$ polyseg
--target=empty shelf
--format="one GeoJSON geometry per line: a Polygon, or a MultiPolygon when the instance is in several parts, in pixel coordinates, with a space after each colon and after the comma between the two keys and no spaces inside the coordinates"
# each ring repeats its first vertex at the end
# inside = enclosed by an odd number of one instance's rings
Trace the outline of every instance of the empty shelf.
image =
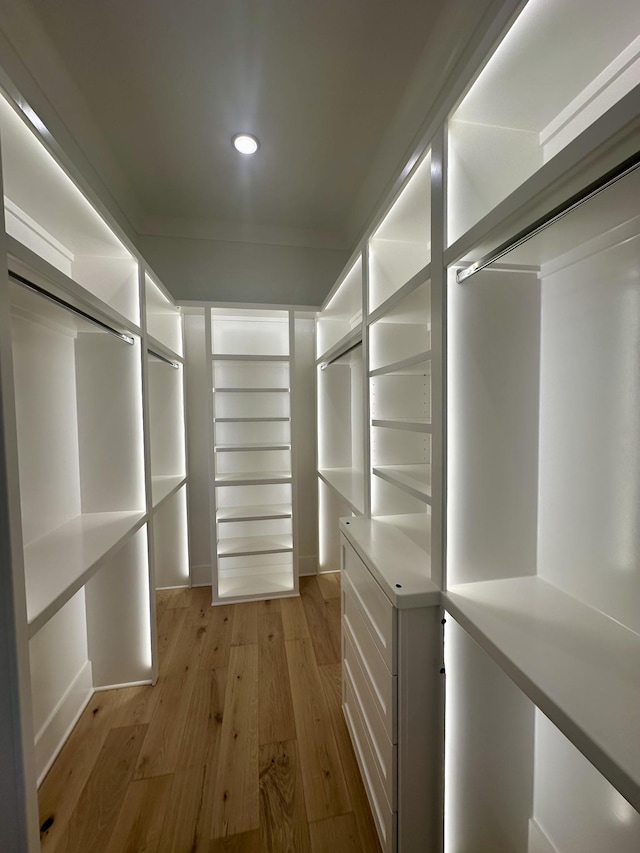
{"type": "Polygon", "coordinates": [[[318,470],[318,476],[346,502],[356,514],[361,514],[364,512],[364,477],[363,473],[350,468],[330,468],[318,470]]]}
{"type": "Polygon", "coordinates": [[[377,466],[372,469],[374,474],[423,501],[431,503],[431,464],[421,463],[423,464],[377,466]]]}
{"type": "Polygon", "coordinates": [[[431,580],[431,556],[393,523],[394,516],[382,519],[353,518],[340,520],[340,529],[367,565],[391,602],[399,609],[440,604],[440,590],[431,580]]]}
{"type": "Polygon", "coordinates": [[[211,358],[215,361],[223,361],[264,362],[281,362],[285,363],[290,361],[290,357],[286,355],[263,355],[241,354],[230,354],[214,353],[211,358]]]}
{"type": "Polygon", "coordinates": [[[83,514],[26,547],[24,557],[29,633],[32,637],[143,524],[145,517],[144,513],[138,511],[83,514]]]}
{"type": "Polygon", "coordinates": [[[289,592],[294,593],[294,578],[292,569],[290,565],[272,566],[273,571],[259,575],[252,574],[242,575],[236,575],[232,577],[222,577],[218,579],[218,598],[231,601],[240,600],[268,598],[274,595],[289,592]]]}
{"type": "Polygon", "coordinates": [[[432,429],[432,424],[430,419],[424,418],[397,418],[395,419],[372,419],[372,426],[426,433],[431,433],[432,429]]]}
{"type": "Polygon", "coordinates": [[[276,504],[270,505],[265,505],[240,506],[232,507],[219,507],[217,511],[217,519],[218,523],[255,520],[265,520],[287,518],[292,517],[292,506],[289,504],[276,504]]]}
{"type": "Polygon", "coordinates": [[[604,614],[578,601],[536,576],[455,585],[443,596],[444,604],[454,617],[525,693],[636,809],[640,809],[640,636],[604,614]]]}
{"type": "Polygon", "coordinates": [[[152,503],[155,510],[162,502],[176,492],[186,481],[185,475],[162,475],[160,476],[152,476],[152,503]]]}
{"type": "Polygon", "coordinates": [[[281,471],[267,472],[262,471],[258,472],[246,472],[218,473],[215,477],[215,485],[249,485],[261,483],[272,483],[291,482],[292,476],[291,471],[281,471]]]}
{"type": "Polygon", "coordinates": [[[379,367],[369,372],[370,377],[381,375],[390,374],[413,375],[426,375],[431,373],[431,350],[427,350],[410,357],[379,367]]]}
{"type": "Polygon", "coordinates": [[[242,387],[238,386],[230,387],[221,387],[217,386],[215,389],[215,394],[224,393],[289,393],[290,389],[287,387],[242,387]]]}
{"type": "Polygon", "coordinates": [[[254,554],[260,554],[288,552],[293,550],[293,540],[290,534],[276,536],[262,536],[222,539],[218,541],[218,557],[242,556],[254,554]]]}
{"type": "Polygon", "coordinates": [[[219,452],[250,451],[271,450],[291,450],[291,442],[275,442],[273,443],[258,443],[236,444],[220,444],[215,446],[214,451],[219,452]]]}
{"type": "Polygon", "coordinates": [[[290,422],[290,416],[283,416],[281,417],[215,417],[213,422],[220,423],[256,423],[279,422],[290,422]]]}

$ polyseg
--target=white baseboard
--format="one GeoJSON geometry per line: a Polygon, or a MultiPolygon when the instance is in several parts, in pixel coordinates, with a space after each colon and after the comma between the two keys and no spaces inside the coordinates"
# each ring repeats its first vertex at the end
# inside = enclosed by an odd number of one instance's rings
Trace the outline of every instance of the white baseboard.
{"type": "Polygon", "coordinates": [[[93,692],[101,692],[109,690],[129,688],[129,687],[148,686],[154,683],[151,679],[146,679],[132,682],[118,683],[110,685],[104,685],[95,687],[93,692]]]}
{"type": "Polygon", "coordinates": [[[191,586],[210,586],[212,583],[212,565],[190,566],[191,582],[191,586]]]}
{"type": "Polygon", "coordinates": [[[186,589],[190,588],[189,584],[182,584],[175,586],[162,586],[156,587],[156,592],[159,591],[171,590],[180,589],[186,589]]]}
{"type": "Polygon", "coordinates": [[[541,828],[535,818],[530,818],[529,825],[528,853],[559,853],[541,828]]]}
{"type": "Polygon", "coordinates": [[[36,736],[35,741],[36,772],[39,786],[43,780],[93,694],[92,671],[91,662],[87,661],[67,689],[36,736]]]}
{"type": "Polygon", "coordinates": [[[299,575],[302,576],[316,575],[318,572],[318,559],[316,555],[312,556],[298,557],[298,563],[299,575]]]}

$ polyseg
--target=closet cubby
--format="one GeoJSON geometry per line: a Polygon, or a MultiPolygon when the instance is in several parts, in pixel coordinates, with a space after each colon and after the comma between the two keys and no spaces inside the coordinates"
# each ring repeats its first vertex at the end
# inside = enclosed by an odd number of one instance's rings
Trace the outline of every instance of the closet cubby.
{"type": "Polygon", "coordinates": [[[368,310],[371,315],[400,288],[428,266],[431,254],[431,159],[429,151],[409,177],[391,208],[370,238],[368,246],[369,276],[369,289],[368,310]]]}
{"type": "Polygon", "coordinates": [[[640,806],[640,753],[635,736],[640,695],[640,579],[636,525],[640,504],[636,475],[638,414],[636,403],[640,387],[637,353],[638,302],[640,298],[640,179],[638,169],[491,266],[459,285],[451,269],[448,290],[448,415],[447,600],[452,613],[534,703],[637,810],[640,806]]]}
{"type": "Polygon", "coordinates": [[[154,508],[177,491],[186,480],[185,429],[183,374],[183,365],[179,362],[172,362],[149,348],[147,354],[147,371],[149,414],[149,431],[151,474],[152,504],[154,508]]]}
{"type": "Polygon", "coordinates": [[[361,329],[363,305],[363,288],[362,257],[360,255],[346,273],[342,279],[338,281],[318,317],[316,327],[316,352],[318,360],[328,356],[333,351],[340,349],[353,335],[357,335],[361,329]]]}
{"type": "Polygon", "coordinates": [[[138,265],[136,259],[98,213],[23,118],[0,93],[0,136],[2,144],[2,173],[4,189],[5,226],[7,234],[42,259],[131,323],[140,326],[140,308],[138,282],[138,265]]]}
{"type": "Polygon", "coordinates": [[[293,319],[286,311],[214,309],[211,313],[213,408],[213,448],[215,531],[214,603],[297,593],[293,507],[294,471],[292,454],[291,393],[293,319]]]}
{"type": "Polygon", "coordinates": [[[180,357],[184,355],[183,344],[182,313],[160,285],[155,282],[148,273],[145,273],[145,308],[147,336],[152,347],[155,340],[172,353],[180,357]]]}
{"type": "Polygon", "coordinates": [[[371,420],[370,445],[372,473],[372,516],[418,514],[417,522],[426,521],[427,504],[431,503],[431,336],[430,281],[413,280],[397,291],[371,316],[369,327],[369,401],[371,420]]]}
{"type": "MultiPolygon", "coordinates": [[[[11,283],[11,337],[15,388],[19,484],[37,778],[42,779],[94,689],[116,684],[150,682],[152,674],[149,577],[144,476],[142,401],[142,354],[140,338],[114,334],[24,286],[11,283]]],[[[34,273],[38,286],[47,284],[34,273]]],[[[101,323],[109,318],[96,316],[101,323]]]]}
{"type": "Polygon", "coordinates": [[[623,0],[610,3],[589,2],[580,4],[578,31],[576,27],[576,5],[566,0],[528,0],[451,117],[448,126],[448,236],[452,244],[640,83],[640,10],[623,0]]]}
{"type": "MultiPolygon", "coordinates": [[[[640,843],[640,814],[520,688],[503,668],[472,639],[456,620],[448,617],[445,627],[445,664],[447,675],[445,776],[445,850],[450,853],[469,850],[480,851],[509,850],[531,853],[563,853],[567,851],[632,853],[640,843]]],[[[549,664],[554,655],[549,643],[549,664]]],[[[584,649],[584,661],[589,657],[589,649],[584,649]]],[[[605,696],[607,685],[600,685],[605,696]]]]}
{"type": "Polygon", "coordinates": [[[182,485],[154,508],[152,518],[154,570],[155,589],[182,587],[188,586],[190,581],[187,501],[187,486],[183,480],[182,485]]]}

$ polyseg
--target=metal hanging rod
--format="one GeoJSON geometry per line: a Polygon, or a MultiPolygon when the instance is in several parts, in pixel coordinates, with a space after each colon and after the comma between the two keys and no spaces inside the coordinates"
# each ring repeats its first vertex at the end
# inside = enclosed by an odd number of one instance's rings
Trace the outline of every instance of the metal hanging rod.
{"type": "Polygon", "coordinates": [[[114,328],[61,298],[53,294],[26,278],[10,270],[8,276],[21,286],[34,292],[46,299],[72,313],[95,325],[126,343],[130,345],[134,345],[134,338],[114,328]]]}
{"type": "Polygon", "coordinates": [[[153,350],[149,348],[147,350],[148,354],[168,365],[175,369],[179,369],[179,364],[176,362],[153,350]]]}
{"type": "Polygon", "coordinates": [[[491,252],[469,266],[458,270],[456,274],[457,283],[461,283],[501,258],[508,253],[526,242],[601,192],[614,184],[640,167],[640,151],[635,154],[581,190],[521,231],[491,252]]]}
{"type": "Polygon", "coordinates": [[[358,340],[347,348],[332,358],[325,362],[320,365],[320,370],[325,370],[329,366],[340,359],[347,354],[358,347],[362,345],[362,341],[358,340]]]}

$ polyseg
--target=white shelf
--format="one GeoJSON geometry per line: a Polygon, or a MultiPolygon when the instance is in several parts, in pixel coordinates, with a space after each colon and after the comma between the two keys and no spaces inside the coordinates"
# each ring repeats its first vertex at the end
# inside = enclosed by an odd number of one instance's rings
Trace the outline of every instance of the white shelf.
{"type": "Polygon", "coordinates": [[[215,391],[216,394],[225,393],[289,393],[289,387],[224,387],[216,386],[215,391]]]}
{"type": "Polygon", "coordinates": [[[431,349],[409,357],[380,367],[370,371],[368,376],[372,377],[380,375],[396,374],[401,375],[423,375],[430,374],[431,370],[431,349]]]}
{"type": "Polygon", "coordinates": [[[363,473],[350,468],[327,468],[318,470],[318,476],[346,502],[353,509],[351,510],[360,515],[364,512],[364,477],[363,473]]]}
{"type": "Polygon", "coordinates": [[[340,529],[369,568],[387,596],[395,607],[400,609],[427,606],[438,606],[441,601],[441,592],[430,578],[431,560],[429,553],[420,547],[394,524],[394,516],[372,519],[363,518],[341,519],[340,529]]]}
{"type": "Polygon", "coordinates": [[[246,521],[268,520],[275,519],[284,519],[292,517],[292,504],[263,504],[261,505],[227,507],[219,507],[216,516],[218,523],[246,521]]]}
{"type": "Polygon", "coordinates": [[[636,809],[640,811],[640,636],[609,617],[581,603],[539,578],[523,578],[479,582],[452,587],[443,597],[445,605],[454,617],[525,693],[636,809]]]}
{"type": "Polygon", "coordinates": [[[218,417],[214,418],[214,423],[258,423],[281,422],[288,422],[292,419],[288,417],[218,417]]]}
{"type": "Polygon", "coordinates": [[[152,503],[154,510],[168,498],[180,489],[180,488],[186,481],[186,475],[158,475],[151,478],[152,503]]]}
{"type": "Polygon", "coordinates": [[[291,482],[292,476],[291,471],[275,471],[271,472],[261,471],[259,472],[246,472],[218,473],[215,477],[215,485],[250,485],[266,483],[282,483],[291,482]]]}
{"type": "Polygon", "coordinates": [[[385,301],[369,314],[366,323],[371,324],[387,318],[396,322],[414,322],[414,316],[420,313],[424,296],[420,292],[420,288],[431,280],[431,266],[429,262],[408,281],[388,297],[385,301]]]}
{"type": "Polygon", "coordinates": [[[183,356],[169,346],[147,332],[147,353],[153,358],[154,353],[160,354],[171,361],[181,364],[183,363],[183,356]]]}
{"type": "Polygon", "coordinates": [[[372,426],[416,432],[425,433],[432,433],[432,424],[430,419],[422,418],[399,418],[397,419],[372,419],[372,426]]]}
{"type": "Polygon", "coordinates": [[[382,479],[404,490],[415,497],[427,503],[431,503],[431,465],[424,463],[418,464],[390,465],[373,467],[372,472],[382,479]]]}
{"type": "Polygon", "coordinates": [[[285,355],[263,355],[241,354],[229,354],[215,353],[211,356],[213,361],[219,361],[256,362],[260,363],[267,362],[278,362],[287,363],[290,361],[290,357],[285,355]]]}
{"type": "Polygon", "coordinates": [[[258,600],[289,592],[294,595],[294,578],[293,571],[290,565],[272,566],[273,571],[266,574],[257,575],[251,574],[245,576],[239,575],[232,577],[218,577],[218,597],[231,603],[236,601],[258,600]]]}
{"type": "Polygon", "coordinates": [[[25,548],[24,557],[29,633],[32,637],[88,580],[114,552],[118,550],[138,529],[145,521],[145,512],[107,512],[81,515],[25,548]]]}
{"type": "Polygon", "coordinates": [[[291,535],[283,535],[230,538],[218,540],[218,557],[233,557],[260,554],[287,552],[293,551],[293,540],[291,535]]]}
{"type": "Polygon", "coordinates": [[[237,444],[224,444],[216,445],[214,449],[217,452],[251,451],[272,450],[291,450],[291,442],[275,442],[273,443],[259,443],[237,444]]]}
{"type": "Polygon", "coordinates": [[[358,345],[362,340],[362,322],[360,322],[332,346],[317,358],[316,363],[319,365],[330,362],[335,360],[348,350],[358,345]]]}

